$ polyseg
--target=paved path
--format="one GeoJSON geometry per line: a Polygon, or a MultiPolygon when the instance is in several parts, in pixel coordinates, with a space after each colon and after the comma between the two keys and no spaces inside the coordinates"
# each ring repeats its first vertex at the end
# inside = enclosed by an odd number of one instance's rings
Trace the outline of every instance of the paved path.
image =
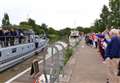
{"type": "Polygon", "coordinates": [[[84,42],[82,41],[80,45],[75,51],[74,55],[71,58],[68,63],[65,67],[65,76],[61,83],[106,83],[107,75],[106,65],[102,63],[102,61],[99,54],[98,54],[96,49],[86,46],[84,42]]]}

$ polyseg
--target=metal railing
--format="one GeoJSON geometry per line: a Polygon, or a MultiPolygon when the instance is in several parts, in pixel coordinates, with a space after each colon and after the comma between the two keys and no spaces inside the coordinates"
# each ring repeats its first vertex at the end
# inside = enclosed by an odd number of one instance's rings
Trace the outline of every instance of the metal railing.
{"type": "Polygon", "coordinates": [[[44,57],[44,66],[43,64],[44,68],[44,74],[47,74],[45,75],[46,81],[46,83],[59,83],[59,76],[62,74],[64,77],[64,69],[63,71],[64,63],[64,55],[65,47],[60,43],[56,43],[53,45],[48,46],[48,48],[51,48],[51,61],[49,62],[46,61],[44,57]],[[48,81],[47,75],[50,75],[49,82],[48,81]]]}
{"type": "Polygon", "coordinates": [[[33,80],[35,81],[39,81],[43,83],[60,83],[60,77],[61,75],[64,76],[64,68],[63,70],[64,66],[64,55],[66,46],[63,44],[59,42],[56,43],[52,45],[49,45],[45,48],[43,50],[44,53],[43,58],[43,63],[42,65],[44,66],[40,67],[39,68],[39,64],[38,67],[35,67],[35,66],[31,68],[32,76],[33,80]],[[39,70],[43,72],[41,72],[35,73],[34,69],[35,70],[39,70]],[[49,58],[46,57],[50,56],[49,57],[49,58]],[[45,77],[40,77],[43,76],[45,77]],[[41,78],[43,79],[40,79],[41,78]]]}
{"type": "Polygon", "coordinates": [[[16,45],[29,43],[33,42],[33,38],[31,38],[28,36],[0,36],[0,48],[12,46],[16,45]]]}

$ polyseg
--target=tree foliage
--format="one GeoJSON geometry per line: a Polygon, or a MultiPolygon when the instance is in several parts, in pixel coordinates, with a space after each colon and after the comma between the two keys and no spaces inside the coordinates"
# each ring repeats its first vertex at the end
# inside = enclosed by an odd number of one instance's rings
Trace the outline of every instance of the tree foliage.
{"type": "Polygon", "coordinates": [[[110,24],[109,22],[110,18],[109,19],[110,15],[110,12],[107,6],[105,5],[104,4],[102,11],[101,15],[100,13],[101,20],[100,18],[100,22],[102,22],[102,26],[103,24],[102,28],[105,28],[111,25],[110,24]]]}
{"type": "Polygon", "coordinates": [[[116,28],[120,27],[120,0],[109,0],[109,5],[111,10],[112,22],[112,26],[114,26],[116,28]]]}
{"type": "Polygon", "coordinates": [[[102,12],[100,15],[100,19],[97,19],[94,24],[94,30],[98,32],[102,32],[103,31],[107,28],[112,28],[110,27],[119,28],[120,26],[120,0],[109,0],[109,4],[108,8],[105,4],[103,7],[102,12]]]}
{"type": "Polygon", "coordinates": [[[70,32],[71,32],[71,28],[67,27],[68,28],[62,29],[59,31],[61,36],[69,36],[70,32]]]}
{"type": "Polygon", "coordinates": [[[2,24],[3,28],[5,26],[10,26],[10,24],[9,15],[6,13],[5,13],[3,18],[2,20],[2,24]]]}
{"type": "MultiPolygon", "coordinates": [[[[20,28],[25,29],[33,29],[34,30],[36,34],[44,34],[45,32],[46,31],[42,28],[42,24],[41,26],[37,24],[36,23],[34,19],[29,18],[28,21],[24,21],[19,23],[20,28]]],[[[46,24],[45,23],[45,25],[46,25],[46,24]]],[[[47,28],[47,27],[46,26],[46,28],[47,28]]]]}
{"type": "Polygon", "coordinates": [[[47,35],[48,33],[48,28],[47,30],[48,26],[44,23],[43,24],[42,22],[41,27],[44,31],[47,35]]]}

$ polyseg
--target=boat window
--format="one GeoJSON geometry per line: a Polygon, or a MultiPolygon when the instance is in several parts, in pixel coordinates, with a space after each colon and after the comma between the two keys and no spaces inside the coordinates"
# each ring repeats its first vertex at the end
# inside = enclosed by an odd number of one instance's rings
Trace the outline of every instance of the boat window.
{"type": "Polygon", "coordinates": [[[0,53],[0,58],[2,55],[0,51],[0,53]]]}
{"type": "Polygon", "coordinates": [[[29,49],[29,46],[28,47],[29,49]]]}
{"type": "Polygon", "coordinates": [[[24,47],[22,47],[22,50],[24,50],[24,47]]]}
{"type": "Polygon", "coordinates": [[[16,48],[13,48],[12,51],[12,53],[15,53],[16,52],[16,48]]]}

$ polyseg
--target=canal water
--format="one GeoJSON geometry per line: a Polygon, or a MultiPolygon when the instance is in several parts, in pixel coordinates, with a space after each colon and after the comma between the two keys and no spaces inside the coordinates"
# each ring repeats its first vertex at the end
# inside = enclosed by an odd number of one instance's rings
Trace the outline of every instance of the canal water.
{"type": "Polygon", "coordinates": [[[30,67],[32,62],[34,59],[38,59],[39,61],[42,60],[44,54],[42,52],[38,54],[33,56],[32,57],[28,59],[23,62],[22,62],[19,64],[15,65],[15,66],[8,69],[2,72],[0,72],[0,83],[3,83],[11,78],[21,72],[30,67]]]}
{"type": "MultiPolygon", "coordinates": [[[[2,72],[0,72],[0,83],[3,83],[8,80],[20,73],[30,67],[31,67],[32,62],[35,58],[36,59],[39,61],[43,60],[43,55],[45,55],[45,52],[43,52],[42,51],[38,54],[34,55],[30,58],[16,65],[15,66],[8,69],[2,72]]],[[[50,57],[52,53],[52,49],[49,47],[47,51],[46,52],[47,52],[50,57]]],[[[55,46],[60,50],[62,50],[62,47],[58,45],[55,46]]],[[[65,47],[68,45],[62,42],[58,42],[59,43],[63,43],[61,44],[65,47]]],[[[56,51],[57,50],[53,49],[53,53],[56,53],[56,51]]]]}

